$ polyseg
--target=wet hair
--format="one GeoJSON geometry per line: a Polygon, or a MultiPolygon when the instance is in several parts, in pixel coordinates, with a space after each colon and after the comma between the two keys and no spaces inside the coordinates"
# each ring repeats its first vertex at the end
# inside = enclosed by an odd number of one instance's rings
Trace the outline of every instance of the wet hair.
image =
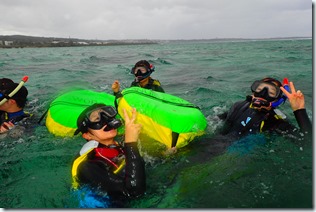
{"type": "Polygon", "coordinates": [[[7,84],[14,83],[11,79],[7,78],[4,78],[0,79],[0,90],[3,90],[7,84]]]}
{"type": "Polygon", "coordinates": [[[144,67],[148,69],[149,71],[151,68],[150,63],[146,60],[141,60],[139,61],[134,65],[133,69],[135,69],[137,67],[144,67]]]}
{"type": "Polygon", "coordinates": [[[283,86],[282,85],[282,83],[278,80],[274,78],[268,77],[264,78],[260,81],[272,83],[279,87],[283,86]]]}

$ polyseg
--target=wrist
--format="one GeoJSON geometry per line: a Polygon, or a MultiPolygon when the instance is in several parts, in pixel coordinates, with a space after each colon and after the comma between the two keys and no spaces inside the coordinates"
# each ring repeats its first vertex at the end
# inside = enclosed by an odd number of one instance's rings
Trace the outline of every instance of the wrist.
{"type": "Polygon", "coordinates": [[[137,140],[125,140],[126,145],[128,143],[137,143],[137,140]]]}

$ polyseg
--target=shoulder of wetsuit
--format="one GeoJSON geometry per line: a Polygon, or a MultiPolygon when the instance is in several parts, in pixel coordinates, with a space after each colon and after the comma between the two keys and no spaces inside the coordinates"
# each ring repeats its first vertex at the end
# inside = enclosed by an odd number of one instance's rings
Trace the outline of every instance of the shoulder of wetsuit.
{"type": "Polygon", "coordinates": [[[154,91],[156,91],[160,92],[165,93],[164,89],[162,88],[160,83],[159,80],[151,79],[153,80],[151,85],[153,86],[151,86],[154,91]]]}
{"type": "Polygon", "coordinates": [[[34,115],[28,112],[24,112],[24,114],[19,116],[14,117],[8,121],[11,121],[9,122],[15,123],[19,122],[25,119],[27,119],[33,116],[34,115]]]}
{"type": "Polygon", "coordinates": [[[152,80],[152,84],[157,86],[161,86],[161,85],[160,81],[155,79],[150,79],[152,80]]]}
{"type": "Polygon", "coordinates": [[[131,83],[131,87],[134,86],[139,86],[139,82],[136,82],[135,80],[131,83]]]}

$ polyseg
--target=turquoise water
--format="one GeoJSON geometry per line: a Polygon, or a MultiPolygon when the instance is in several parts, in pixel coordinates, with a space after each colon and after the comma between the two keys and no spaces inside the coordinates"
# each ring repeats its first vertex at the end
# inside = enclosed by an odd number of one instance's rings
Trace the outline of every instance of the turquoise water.
{"type": "MultiPolygon", "coordinates": [[[[200,107],[208,121],[208,125],[206,135],[193,141],[192,145],[183,148],[175,155],[166,157],[161,154],[163,147],[159,144],[144,138],[141,142],[143,154],[146,162],[147,182],[147,193],[143,198],[130,203],[130,207],[137,208],[313,208],[313,202],[313,158],[311,142],[303,147],[292,142],[289,138],[278,136],[265,137],[261,135],[252,136],[235,145],[228,147],[226,151],[217,151],[216,147],[208,144],[226,143],[216,138],[216,131],[223,123],[216,118],[218,114],[229,109],[233,102],[243,99],[250,93],[250,86],[253,81],[268,76],[275,77],[281,80],[286,77],[293,81],[297,89],[301,89],[305,95],[307,113],[312,120],[313,89],[312,82],[312,39],[303,40],[271,40],[211,42],[212,41],[171,42],[149,45],[114,46],[98,47],[48,48],[0,49],[0,69],[1,77],[8,77],[18,82],[25,74],[30,77],[26,85],[29,91],[28,111],[34,114],[35,122],[46,111],[51,101],[59,95],[70,90],[80,88],[111,93],[111,84],[116,78],[120,81],[122,89],[129,86],[134,77],[128,71],[139,59],[147,59],[157,67],[152,77],[160,80],[165,91],[189,101],[200,107]],[[196,148],[205,144],[206,148],[196,148]]],[[[1,185],[0,196],[0,208],[78,208],[78,200],[70,193],[71,177],[70,172],[72,160],[84,142],[81,138],[60,138],[50,134],[43,123],[35,126],[19,139],[8,138],[0,140],[0,181],[1,185]]],[[[288,102],[280,107],[292,123],[296,123],[288,102]]]]}

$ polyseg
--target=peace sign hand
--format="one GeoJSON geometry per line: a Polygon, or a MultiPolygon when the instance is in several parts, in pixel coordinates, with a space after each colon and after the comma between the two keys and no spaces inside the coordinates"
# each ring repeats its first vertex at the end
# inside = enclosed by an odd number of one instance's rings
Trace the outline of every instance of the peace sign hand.
{"type": "Polygon", "coordinates": [[[290,87],[291,93],[290,93],[285,89],[282,87],[280,87],[280,88],[287,97],[288,97],[292,110],[295,111],[299,109],[304,109],[305,107],[305,100],[304,95],[299,89],[297,92],[294,86],[293,82],[290,82],[290,87]]]}
{"type": "Polygon", "coordinates": [[[132,117],[130,118],[125,108],[123,109],[125,120],[125,143],[130,143],[139,141],[138,140],[138,139],[142,126],[141,124],[136,124],[135,122],[137,114],[136,110],[134,107],[132,110],[132,117]]]}

